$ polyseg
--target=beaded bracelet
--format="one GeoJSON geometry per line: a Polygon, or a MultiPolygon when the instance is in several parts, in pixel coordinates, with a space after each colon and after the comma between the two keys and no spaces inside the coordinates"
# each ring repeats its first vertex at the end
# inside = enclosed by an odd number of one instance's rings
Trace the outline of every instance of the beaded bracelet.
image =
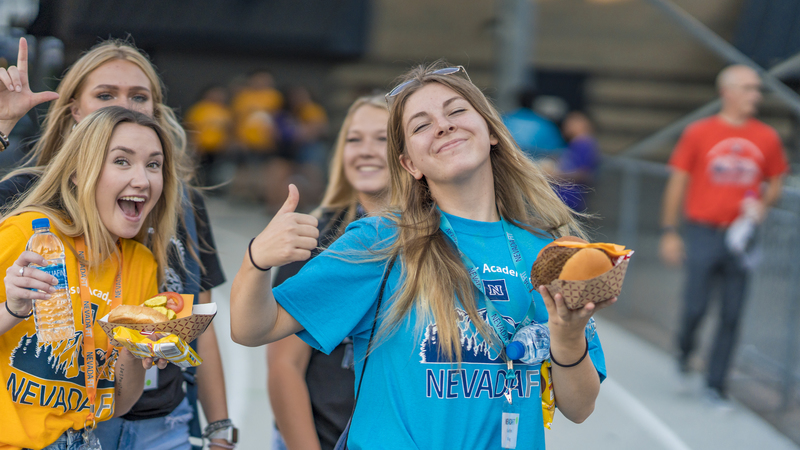
{"type": "Polygon", "coordinates": [[[206,427],[202,435],[203,438],[209,438],[210,435],[217,431],[233,426],[231,419],[224,419],[215,422],[209,423],[206,427]]]}
{"type": "Polygon", "coordinates": [[[551,351],[550,355],[550,359],[552,363],[556,365],[564,368],[568,368],[576,366],[582,362],[586,357],[588,353],[588,339],[585,338],[586,344],[586,348],[584,353],[578,361],[572,364],[566,365],[557,362],[552,353],[551,351]]]}
{"type": "Polygon", "coordinates": [[[255,238],[253,238],[248,245],[248,254],[251,261],[251,264],[257,269],[264,272],[269,271],[272,267],[270,266],[266,268],[263,268],[257,265],[254,260],[252,254],[252,248],[251,248],[253,241],[254,243],[255,238]]]}
{"type": "Polygon", "coordinates": [[[26,315],[19,315],[14,312],[10,309],[8,305],[8,301],[7,301],[5,302],[4,302],[6,310],[14,317],[20,319],[26,319],[32,316],[33,314],[33,308],[31,308],[30,312],[26,315]]]}

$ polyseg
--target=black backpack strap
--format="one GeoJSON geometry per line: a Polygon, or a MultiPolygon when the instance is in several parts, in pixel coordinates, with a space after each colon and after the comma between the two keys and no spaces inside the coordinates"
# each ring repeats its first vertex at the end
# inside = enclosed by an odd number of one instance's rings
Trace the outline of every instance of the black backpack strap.
{"type": "Polygon", "coordinates": [[[395,255],[390,259],[382,279],[377,299],[376,311],[372,327],[364,362],[355,397],[353,409],[350,419],[337,444],[335,449],[342,448],[347,449],[346,445],[349,434],[350,425],[355,412],[364,376],[367,363],[372,346],[376,325],[379,315],[385,288],[389,275],[395,263],[397,256],[395,255]]]}

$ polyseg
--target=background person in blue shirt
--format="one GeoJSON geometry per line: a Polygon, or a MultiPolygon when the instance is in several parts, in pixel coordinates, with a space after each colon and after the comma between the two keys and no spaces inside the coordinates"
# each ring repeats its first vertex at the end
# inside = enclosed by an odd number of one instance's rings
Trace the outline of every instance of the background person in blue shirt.
{"type": "MultiPolygon", "coordinates": [[[[295,333],[313,347],[329,352],[346,336],[354,336],[357,387],[377,307],[378,291],[389,260],[398,257],[387,279],[385,300],[375,325],[377,331],[351,427],[347,448],[488,448],[500,445],[507,365],[497,336],[486,320],[486,300],[477,294],[459,251],[472,261],[485,286],[492,286],[492,304],[512,328],[522,321],[532,301],[536,305],[534,321],[548,324],[551,335],[551,356],[562,362],[552,372],[556,404],[566,418],[580,423],[592,413],[606,367],[598,338],[587,344],[583,330],[593,313],[614,303],[616,299],[570,311],[559,294],[552,298],[544,287],[530,294],[519,276],[505,229],[512,234],[527,271],[539,250],[556,236],[583,233],[574,213],[561,201],[535,163],[525,157],[484,95],[470,82],[463,68],[447,68],[440,63],[413,69],[390,94],[388,157],[391,178],[390,203],[397,208],[379,217],[370,217],[351,224],[343,236],[273,292],[267,267],[278,266],[309,257],[318,237],[316,218],[294,212],[299,196],[294,185],[284,206],[251,245],[234,282],[231,298],[232,340],[244,345],[258,346],[295,333]],[[447,236],[441,229],[450,224],[447,236]]],[[[518,363],[513,366],[515,383],[509,390],[520,415],[517,448],[544,448],[539,366],[518,363]]]]}
{"type": "Polygon", "coordinates": [[[548,157],[558,157],[567,146],[557,126],[549,120],[533,111],[533,105],[536,98],[536,93],[534,89],[530,88],[522,91],[518,96],[519,108],[510,114],[504,116],[503,121],[511,135],[522,150],[532,158],[537,159],[548,157]]]}

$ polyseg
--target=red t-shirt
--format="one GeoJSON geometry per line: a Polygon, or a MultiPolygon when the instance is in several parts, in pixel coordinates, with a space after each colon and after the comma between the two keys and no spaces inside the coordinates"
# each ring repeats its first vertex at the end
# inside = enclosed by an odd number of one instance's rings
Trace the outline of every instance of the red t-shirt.
{"type": "Polygon", "coordinates": [[[760,182],[787,173],[788,165],[780,138],[773,128],[755,119],[750,119],[741,126],[734,126],[715,116],[694,123],[686,128],[671,157],[669,163],[673,168],[687,172],[690,178],[685,204],[685,215],[688,220],[718,226],[726,226],[733,222],[740,212],[740,203],[749,190],[760,196],[760,182]]]}

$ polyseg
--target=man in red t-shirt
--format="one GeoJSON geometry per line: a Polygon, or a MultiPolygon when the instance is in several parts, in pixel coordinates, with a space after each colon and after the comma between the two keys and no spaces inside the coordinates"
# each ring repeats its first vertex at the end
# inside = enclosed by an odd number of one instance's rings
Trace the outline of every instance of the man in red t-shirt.
{"type": "Polygon", "coordinates": [[[669,163],[672,170],[664,195],[662,213],[661,257],[668,265],[680,266],[685,260],[687,271],[684,307],[678,345],[680,350],[679,367],[684,374],[689,368],[689,356],[694,347],[696,330],[706,311],[713,281],[719,277],[722,283],[721,319],[708,366],[707,393],[713,400],[725,401],[724,380],[729,367],[743,304],[749,271],[741,255],[730,250],[726,243],[726,230],[742,212],[743,199],[758,223],[764,219],[767,208],[778,200],[788,165],[780,138],[773,128],[753,118],[761,98],[761,82],[757,73],[747,66],[735,65],[722,70],[716,81],[723,107],[719,114],[696,122],[687,127],[675,149],[669,163]],[[685,200],[683,230],[689,252],[685,252],[683,240],[677,231],[681,206],[685,200]]]}

